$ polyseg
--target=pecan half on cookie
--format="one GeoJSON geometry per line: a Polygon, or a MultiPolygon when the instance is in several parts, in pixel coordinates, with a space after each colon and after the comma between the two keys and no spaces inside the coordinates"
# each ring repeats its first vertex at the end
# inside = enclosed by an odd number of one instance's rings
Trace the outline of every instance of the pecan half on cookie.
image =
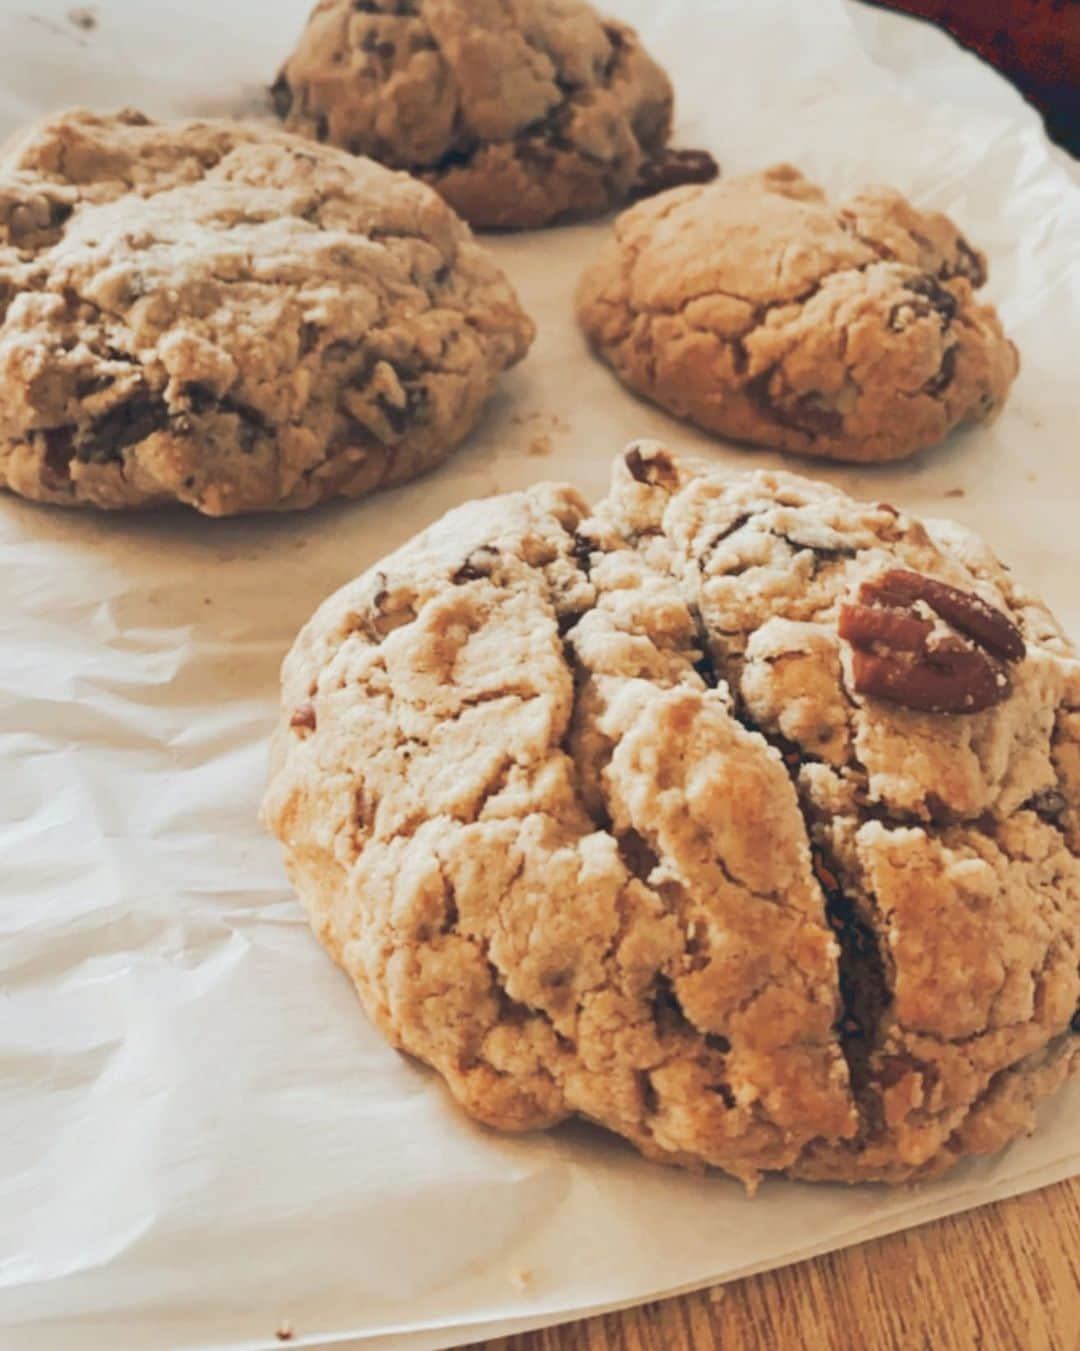
{"type": "Polygon", "coordinates": [[[603,1124],[660,1161],[720,1167],[751,1184],[770,1170],[809,1178],[907,1180],[943,1172],[968,1153],[990,1153],[1031,1125],[1032,1111],[1080,1062],[1080,665],[1050,616],[973,537],[787,474],[727,474],[681,462],[658,445],[640,442],[617,460],[609,496],[592,508],[569,486],[548,485],[459,508],[323,604],[284,663],[282,708],[265,811],[314,928],[392,1044],[434,1067],[470,1114],[504,1131],[545,1128],[577,1114],[603,1124]],[[909,706],[930,662],[952,703],[966,668],[1006,672],[1012,694],[960,718],[909,706]],[[909,707],[851,692],[851,642],[860,652],[915,663],[905,676],[909,707]]]}
{"type": "Polygon", "coordinates": [[[840,610],[838,633],[852,645],[855,690],[861,693],[883,698],[915,710],[963,714],[984,711],[1008,697],[1012,687],[1005,663],[1022,661],[1026,650],[1022,635],[1010,619],[976,595],[907,569],[892,569],[860,586],[859,603],[846,603],[840,610]]]}

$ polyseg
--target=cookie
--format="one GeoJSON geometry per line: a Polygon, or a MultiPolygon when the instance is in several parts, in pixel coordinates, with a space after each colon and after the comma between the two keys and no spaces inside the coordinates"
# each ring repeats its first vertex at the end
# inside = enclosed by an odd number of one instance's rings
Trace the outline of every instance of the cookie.
{"type": "Polygon", "coordinates": [[[0,485],[37,501],[118,509],[179,501],[210,515],[304,508],[339,495],[353,497],[410,478],[443,459],[474,425],[501,372],[525,355],[534,331],[503,274],[454,213],[429,188],[379,165],[270,129],[211,121],[164,125],[129,111],[107,118],[76,110],[30,129],[0,153],[0,485]]]}
{"type": "Polygon", "coordinates": [[[283,668],[283,704],[265,810],[317,936],[353,980],[367,1012],[394,1045],[437,1068],[469,1114],[503,1131],[549,1127],[575,1114],[601,1123],[663,1162],[721,1168],[751,1184],[770,1170],[806,1178],[899,1181],[941,1173],[966,1154],[993,1151],[1032,1123],[1031,1108],[1080,1063],[1080,896],[1080,664],[1050,616],[972,535],[784,473],[727,474],[683,464],[655,444],[639,443],[617,462],[610,496],[592,511],[572,488],[550,485],[461,507],[326,602],[303,630],[283,668]]]}
{"type": "Polygon", "coordinates": [[[725,437],[808,456],[862,462],[897,460],[933,444],[963,423],[990,421],[1000,410],[1018,368],[1018,358],[993,308],[974,299],[986,276],[985,261],[943,215],[918,212],[895,191],[868,188],[837,209],[793,167],[778,166],[763,173],[704,187],[686,187],[635,206],[618,217],[611,237],[581,280],[578,297],[579,320],[593,347],[627,386],[677,416],[725,437]]]}
{"type": "MultiPolygon", "coordinates": [[[[466,219],[478,227],[527,228],[599,213],[625,201],[642,173],[651,185],[670,132],[673,97],[667,74],[645,53],[634,30],[602,17],[579,0],[327,0],[321,0],[272,90],[275,107],[289,129],[415,173],[436,188],[466,219]]],[[[707,159],[695,165],[666,160],[668,172],[684,177],[716,172],[707,159]]]]}

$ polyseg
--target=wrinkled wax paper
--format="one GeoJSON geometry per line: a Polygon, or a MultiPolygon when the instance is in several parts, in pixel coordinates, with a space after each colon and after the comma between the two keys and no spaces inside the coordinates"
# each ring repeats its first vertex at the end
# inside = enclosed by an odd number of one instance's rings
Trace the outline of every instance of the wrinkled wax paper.
{"type": "MultiPolygon", "coordinates": [[[[584,1126],[534,1138],[498,1139],[460,1116],[435,1076],[397,1056],[367,1024],[347,983],[313,942],[257,814],[281,660],[296,630],[323,597],[457,502],[549,477],[602,494],[611,457],[631,437],[652,434],[735,467],[784,461],[709,441],[627,395],[587,353],[571,317],[574,281],[608,226],[600,223],[490,241],[540,326],[533,355],[509,377],[472,441],[435,475],[377,499],[290,518],[219,522],[169,512],[130,518],[44,509],[0,496],[0,1345],[27,1351],[264,1346],[287,1319],[299,1345],[444,1346],[761,1270],[1063,1178],[1080,1170],[1080,1083],[1045,1107],[1037,1136],[913,1191],[766,1183],[752,1202],[734,1182],[662,1170],[584,1126]]],[[[611,0],[677,75],[680,142],[709,147],[729,174],[790,158],[838,194],[875,179],[953,214],[992,259],[990,290],[1023,354],[1023,371],[1001,421],[895,468],[820,471],[848,490],[979,527],[1080,638],[1078,404],[1080,191],[1067,161],[1048,147],[1036,117],[1004,83],[929,27],[837,0],[611,0]]],[[[61,105],[138,106],[155,115],[251,114],[302,25],[308,0],[98,0],[89,30],[71,21],[67,0],[0,0],[0,134],[61,105]]]]}

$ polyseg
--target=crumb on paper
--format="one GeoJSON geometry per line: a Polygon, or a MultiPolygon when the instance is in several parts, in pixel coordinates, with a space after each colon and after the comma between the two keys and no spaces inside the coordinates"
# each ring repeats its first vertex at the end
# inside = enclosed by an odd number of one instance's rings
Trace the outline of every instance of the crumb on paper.
{"type": "Polygon", "coordinates": [[[964,498],[966,495],[966,490],[961,487],[956,487],[946,491],[943,496],[946,498],[964,498]]]}
{"type": "MultiPolygon", "coordinates": [[[[531,424],[540,423],[546,424],[549,432],[538,432],[536,442],[552,439],[549,434],[566,435],[572,430],[571,424],[557,413],[535,411],[526,413],[515,413],[510,417],[511,424],[515,426],[527,426],[531,424]]],[[[530,451],[530,453],[543,454],[548,451],[530,451]]]]}
{"type": "Polygon", "coordinates": [[[285,1342],[292,1340],[294,1334],[292,1324],[287,1320],[283,1320],[277,1329],[275,1335],[278,1341],[285,1342]]]}
{"type": "Polygon", "coordinates": [[[509,1280],[511,1285],[516,1289],[523,1292],[531,1283],[533,1274],[530,1269],[522,1267],[513,1267],[509,1273],[509,1280]]]}
{"type": "Polygon", "coordinates": [[[531,456],[546,456],[552,453],[553,447],[553,443],[550,435],[542,434],[533,439],[527,449],[527,454],[531,456]]]}
{"type": "Polygon", "coordinates": [[[89,5],[71,9],[67,16],[70,23],[85,31],[94,30],[98,25],[98,18],[95,9],[89,5]]]}
{"type": "Polygon", "coordinates": [[[34,14],[29,14],[25,16],[28,21],[37,25],[45,28],[54,33],[62,34],[66,31],[59,25],[52,20],[40,15],[34,14]]]}
{"type": "Polygon", "coordinates": [[[1037,480],[1037,475],[1033,470],[1026,475],[1028,483],[1035,483],[1037,480]]]}

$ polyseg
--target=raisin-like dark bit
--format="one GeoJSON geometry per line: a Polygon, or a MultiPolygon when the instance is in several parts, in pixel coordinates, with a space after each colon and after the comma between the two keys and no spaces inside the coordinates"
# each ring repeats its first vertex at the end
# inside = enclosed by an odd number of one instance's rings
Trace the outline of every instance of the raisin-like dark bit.
{"type": "Polygon", "coordinates": [[[111,375],[87,376],[76,383],[76,397],[81,400],[87,399],[112,387],[116,379],[111,375]]]}
{"type": "Polygon", "coordinates": [[[275,113],[282,120],[286,120],[291,112],[293,104],[293,93],[285,74],[281,74],[271,87],[270,94],[275,113]]]}
{"type": "Polygon", "coordinates": [[[843,430],[843,416],[838,409],[829,405],[820,394],[810,393],[800,397],[785,411],[795,428],[806,431],[815,436],[821,435],[832,436],[839,435],[843,430]]]}
{"type": "Polygon", "coordinates": [[[402,407],[392,401],[384,394],[377,395],[375,401],[377,406],[387,423],[393,436],[402,437],[410,425],[425,420],[430,398],[429,390],[423,386],[417,385],[406,388],[406,402],[402,407]]]}
{"type": "Polygon", "coordinates": [[[971,247],[963,237],[958,237],[956,246],[960,261],[946,275],[958,275],[966,277],[976,289],[982,286],[987,278],[985,263],[979,253],[971,247]]]}
{"type": "Polygon", "coordinates": [[[1023,805],[1026,809],[1032,811],[1045,821],[1057,824],[1059,818],[1068,809],[1068,802],[1064,794],[1056,789],[1048,789],[1036,794],[1023,805]]]}
{"type": "Polygon", "coordinates": [[[144,440],[168,424],[168,410],[161,397],[137,397],[115,407],[93,424],[85,438],[76,445],[75,456],[81,463],[104,463],[120,459],[123,450],[144,440]]]}
{"type": "Polygon", "coordinates": [[[587,576],[591,573],[592,555],[597,547],[593,541],[575,532],[572,539],[571,552],[572,557],[580,569],[587,576]]]}
{"type": "Polygon", "coordinates": [[[694,184],[707,184],[719,176],[719,166],[709,152],[702,150],[682,150],[666,149],[643,163],[629,194],[631,200],[640,200],[673,188],[694,184]]]}
{"type": "Polygon", "coordinates": [[[745,386],[745,392],[765,416],[778,425],[812,438],[820,436],[835,436],[843,433],[844,417],[820,392],[810,392],[784,402],[774,399],[772,388],[775,372],[772,367],[753,377],[745,386]]]}
{"type": "Polygon", "coordinates": [[[190,413],[197,416],[212,414],[237,418],[236,437],[242,453],[251,454],[256,448],[260,437],[271,437],[274,429],[260,411],[251,406],[217,394],[212,388],[200,382],[189,382],[184,387],[184,395],[188,403],[190,413]]]}
{"type": "Polygon", "coordinates": [[[726,1109],[730,1110],[734,1110],[736,1106],[736,1099],[730,1085],[724,1082],[720,1082],[709,1086],[709,1091],[720,1097],[726,1109]]]}
{"type": "Polygon", "coordinates": [[[183,389],[183,393],[193,414],[201,415],[218,406],[220,401],[218,395],[208,386],[200,382],[188,382],[183,389]]]}
{"type": "Polygon", "coordinates": [[[408,16],[416,14],[417,10],[416,0],[353,0],[353,8],[355,12],[372,15],[408,16]]]}
{"type": "Polygon", "coordinates": [[[705,654],[697,661],[693,663],[694,669],[704,682],[707,688],[713,689],[717,688],[719,682],[713,661],[709,655],[705,654]]]}
{"type": "Polygon", "coordinates": [[[927,300],[934,310],[938,312],[944,325],[952,322],[958,312],[958,303],[954,295],[930,274],[923,274],[903,282],[904,289],[927,300]]]}
{"type": "Polygon", "coordinates": [[[955,374],[957,354],[956,346],[950,346],[944,351],[939,368],[935,375],[922,386],[922,392],[929,395],[934,396],[944,391],[952,382],[955,374]]]}

